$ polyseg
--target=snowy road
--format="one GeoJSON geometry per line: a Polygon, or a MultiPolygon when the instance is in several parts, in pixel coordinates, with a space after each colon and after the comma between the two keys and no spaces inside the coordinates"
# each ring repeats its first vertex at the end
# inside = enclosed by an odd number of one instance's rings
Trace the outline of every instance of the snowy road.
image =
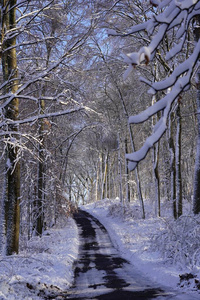
{"type": "Polygon", "coordinates": [[[67,295],[65,299],[86,299],[84,300],[94,299],[111,300],[134,299],[138,300],[143,299],[155,299],[159,300],[169,299],[178,300],[189,299],[184,297],[186,295],[177,295],[173,292],[167,291],[153,284],[150,280],[146,278],[127,261],[122,258],[112,244],[109,236],[104,226],[94,217],[88,213],[80,210],[74,217],[80,231],[81,242],[78,260],[75,267],[75,279],[74,284],[70,290],[68,290],[67,295]]]}

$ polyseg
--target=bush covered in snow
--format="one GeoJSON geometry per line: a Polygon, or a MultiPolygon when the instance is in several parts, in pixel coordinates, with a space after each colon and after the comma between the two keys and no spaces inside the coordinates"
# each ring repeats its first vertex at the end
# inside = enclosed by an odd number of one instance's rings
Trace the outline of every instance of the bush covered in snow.
{"type": "MultiPolygon", "coordinates": [[[[146,233],[148,236],[148,246],[145,247],[151,251],[160,253],[165,263],[176,266],[181,270],[186,269],[191,270],[200,269],[200,216],[195,216],[191,214],[182,216],[176,220],[171,219],[171,217],[157,218],[147,217],[143,224],[146,229],[146,233]],[[154,230],[151,230],[150,226],[154,226],[154,230]]],[[[115,218],[119,218],[124,221],[129,222],[129,226],[141,226],[142,218],[141,209],[139,205],[130,203],[122,203],[116,200],[111,201],[107,200],[107,216],[115,218]]],[[[147,216],[150,216],[152,212],[152,206],[145,202],[145,207],[147,211],[147,216]]],[[[134,234],[136,239],[135,232],[134,234]]]]}
{"type": "Polygon", "coordinates": [[[42,237],[33,237],[24,245],[24,249],[20,251],[19,255],[5,256],[0,256],[0,300],[16,300],[20,299],[29,300],[52,299],[50,295],[66,289],[72,284],[73,278],[73,265],[78,255],[79,240],[78,239],[78,230],[74,220],[63,215],[59,217],[58,224],[43,233],[42,237]]]}
{"type": "Polygon", "coordinates": [[[188,267],[192,269],[196,267],[200,269],[200,238],[199,240],[200,232],[200,216],[194,216],[190,215],[188,216],[181,216],[178,220],[174,220],[162,219],[165,224],[164,228],[160,232],[155,234],[152,240],[152,248],[160,251],[163,255],[163,257],[171,263],[176,265],[188,267]]]}
{"type": "Polygon", "coordinates": [[[113,202],[112,203],[108,208],[108,215],[115,217],[120,217],[124,219],[130,219],[128,218],[137,219],[141,219],[142,217],[141,211],[140,207],[136,205],[133,207],[131,207],[129,203],[125,203],[121,204],[123,203],[117,201],[113,202]]]}

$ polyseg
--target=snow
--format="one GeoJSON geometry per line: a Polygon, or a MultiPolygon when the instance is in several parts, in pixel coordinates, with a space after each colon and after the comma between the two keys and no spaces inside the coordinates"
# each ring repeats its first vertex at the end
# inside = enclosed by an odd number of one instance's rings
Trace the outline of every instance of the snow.
{"type": "MultiPolygon", "coordinates": [[[[163,218],[151,217],[150,213],[153,209],[151,200],[145,202],[145,208],[147,217],[144,221],[141,217],[141,212],[137,202],[133,202],[131,206],[127,205],[122,207],[122,205],[119,200],[108,200],[100,201],[87,205],[81,208],[98,218],[108,231],[114,245],[125,259],[129,260],[133,265],[145,275],[161,285],[187,293],[191,296],[185,299],[200,299],[200,292],[195,291],[193,282],[187,282],[185,286],[179,288],[180,279],[178,275],[196,271],[197,278],[200,278],[200,268],[187,265],[182,259],[175,261],[176,255],[174,255],[174,260],[169,258],[170,255],[166,255],[166,250],[162,252],[162,247],[168,247],[164,242],[164,237],[166,237],[167,228],[170,224],[167,217],[163,218]],[[160,240],[160,246],[159,251],[156,247],[157,242],[156,239],[160,240]]],[[[176,229],[180,229],[180,238],[184,239],[181,235],[186,228],[181,225],[176,229]]],[[[175,233],[176,228],[171,224],[175,233]]],[[[168,208],[168,213],[170,216],[170,208],[168,208]]],[[[169,248],[171,246],[169,242],[169,248]]]]}
{"type": "MultiPolygon", "coordinates": [[[[172,290],[177,290],[177,294],[183,292],[186,296],[181,299],[200,299],[200,293],[194,287],[194,278],[186,282],[182,281],[182,288],[179,284],[180,282],[179,275],[187,273],[192,273],[197,276],[196,281],[200,276],[200,251],[195,250],[189,261],[185,256],[185,246],[191,247],[194,240],[200,250],[200,243],[198,238],[200,233],[200,226],[194,226],[199,223],[199,216],[195,217],[184,215],[180,222],[174,223],[171,221],[171,209],[169,203],[162,203],[162,210],[166,213],[162,218],[152,217],[153,207],[152,201],[145,199],[145,204],[146,220],[142,219],[140,206],[136,200],[130,204],[121,204],[119,199],[111,200],[106,199],[80,207],[99,219],[108,231],[112,241],[119,253],[144,275],[162,286],[168,287],[172,290]]],[[[67,219],[63,219],[62,228],[53,228],[46,230],[41,238],[37,237],[32,238],[18,255],[4,257],[0,256],[0,300],[42,300],[53,292],[65,291],[73,284],[73,263],[77,259],[79,244],[78,229],[75,222],[71,217],[67,219]]]]}
{"type": "Polygon", "coordinates": [[[123,75],[123,80],[126,80],[132,71],[133,69],[133,67],[131,63],[128,68],[126,70],[123,75]]]}
{"type": "Polygon", "coordinates": [[[21,299],[28,300],[35,300],[44,299],[43,293],[53,291],[66,290],[72,284],[73,278],[73,262],[77,259],[79,242],[78,237],[78,230],[74,220],[70,218],[62,220],[63,228],[56,228],[47,230],[41,238],[37,237],[32,238],[27,244],[23,251],[20,252],[19,255],[5,256],[0,256],[0,300],[17,300],[21,299]]]}
{"type": "Polygon", "coordinates": [[[200,2],[197,2],[196,6],[195,4],[195,10],[196,10],[200,9],[200,2]]]}
{"type": "Polygon", "coordinates": [[[185,34],[180,43],[176,44],[175,45],[171,50],[170,48],[170,50],[166,55],[166,57],[165,57],[167,61],[174,57],[176,54],[180,52],[183,47],[183,43],[184,45],[186,35],[185,34]]]}
{"type": "Polygon", "coordinates": [[[181,1],[181,2],[177,0],[175,2],[176,5],[182,9],[187,9],[191,7],[193,5],[197,3],[197,0],[189,0],[181,1]]]}
{"type": "Polygon", "coordinates": [[[158,7],[160,10],[161,8],[161,10],[171,2],[171,0],[162,0],[164,1],[160,1],[160,3],[158,7]]]}
{"type": "MultiPolygon", "coordinates": [[[[158,121],[160,126],[157,129],[151,136],[147,138],[143,146],[137,151],[125,155],[126,159],[127,159],[134,162],[138,162],[144,159],[146,156],[149,150],[159,139],[164,133],[166,130],[166,123],[162,120],[166,120],[163,118],[158,121]],[[162,121],[161,123],[160,120],[162,121]]],[[[131,168],[130,170],[132,170],[131,168]]],[[[130,168],[130,165],[129,166],[130,168]]]]}

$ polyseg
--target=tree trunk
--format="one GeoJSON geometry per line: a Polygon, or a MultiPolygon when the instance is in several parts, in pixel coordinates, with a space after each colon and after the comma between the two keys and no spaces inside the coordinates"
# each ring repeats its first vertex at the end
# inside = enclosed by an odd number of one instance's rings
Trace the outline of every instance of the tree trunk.
{"type": "MultiPolygon", "coordinates": [[[[12,135],[11,133],[6,136],[7,143],[6,154],[6,186],[4,198],[5,212],[5,223],[6,245],[6,254],[9,255],[13,253],[18,253],[19,245],[20,217],[20,165],[18,157],[18,150],[16,134],[12,135]]],[[[2,25],[1,32],[2,54],[2,62],[3,78],[4,82],[8,81],[8,83],[5,87],[5,93],[15,93],[18,89],[17,70],[16,41],[14,30],[16,27],[16,0],[3,0],[1,3],[1,14],[2,25]],[[6,34],[8,30],[13,30],[13,34],[8,37],[6,34]]],[[[19,102],[17,98],[14,98],[10,104],[6,107],[5,114],[6,119],[17,120],[18,116],[18,112],[19,102]]],[[[8,131],[17,133],[18,129],[17,126],[8,125],[8,131]]]]}
{"type": "MultiPolygon", "coordinates": [[[[125,168],[126,184],[126,199],[130,204],[130,185],[129,180],[130,182],[129,175],[128,163],[126,159],[125,164],[125,168]]],[[[128,146],[127,137],[125,140],[125,153],[128,153],[128,146]]]]}
{"type": "MultiPolygon", "coordinates": [[[[37,209],[36,218],[36,235],[41,235],[43,231],[44,223],[44,211],[45,191],[45,168],[44,147],[44,120],[42,119],[40,120],[39,129],[39,142],[40,140],[39,147],[38,152],[39,152],[38,173],[37,194],[37,200],[36,205],[37,209]]],[[[40,113],[41,115],[44,111],[44,100],[40,100],[40,113]]]]}
{"type": "MultiPolygon", "coordinates": [[[[137,187],[137,191],[141,207],[142,217],[144,219],[145,219],[145,215],[144,202],[141,189],[141,185],[139,173],[138,166],[138,164],[135,169],[135,174],[137,187]]],[[[130,124],[128,126],[130,137],[132,149],[133,153],[135,151],[135,147],[133,137],[133,135],[130,124]]]]}
{"type": "Polygon", "coordinates": [[[107,191],[106,180],[107,176],[108,164],[108,155],[109,157],[108,150],[105,155],[104,168],[104,170],[102,182],[102,188],[101,199],[107,198],[107,191]]]}
{"type": "Polygon", "coordinates": [[[95,200],[98,201],[98,196],[99,192],[98,194],[99,190],[99,174],[100,162],[100,158],[99,158],[97,163],[96,172],[96,181],[95,196],[95,200]]]}
{"type": "Polygon", "coordinates": [[[156,215],[160,217],[161,215],[161,210],[160,193],[160,179],[158,166],[159,156],[159,141],[153,148],[153,167],[155,182],[155,187],[156,205],[156,215]]]}
{"type": "MultiPolygon", "coordinates": [[[[160,217],[161,215],[161,203],[160,188],[160,184],[159,165],[159,151],[160,145],[159,140],[153,147],[153,171],[155,183],[155,195],[156,199],[155,208],[155,212],[156,216],[160,217]]],[[[152,128],[153,128],[160,118],[160,113],[157,113],[152,119],[152,128]]],[[[155,82],[158,81],[159,76],[158,72],[159,73],[157,65],[157,62],[155,62],[154,69],[155,82]]],[[[155,94],[152,98],[152,105],[158,101],[157,96],[155,94]]]]}
{"type": "Polygon", "coordinates": [[[119,186],[119,194],[120,202],[123,203],[123,198],[122,183],[122,174],[121,159],[120,144],[120,137],[118,133],[118,170],[119,186]]]}
{"type": "MultiPolygon", "coordinates": [[[[200,213],[200,69],[199,66],[196,75],[197,96],[196,98],[197,104],[197,119],[198,125],[197,123],[198,128],[197,145],[196,156],[195,167],[194,182],[194,186],[193,205],[193,210],[194,214],[196,214],[200,213]]],[[[200,16],[198,16],[197,15],[195,24],[194,33],[195,42],[199,42],[198,41],[200,37],[200,16]]]]}
{"type": "Polygon", "coordinates": [[[176,143],[176,194],[177,212],[177,217],[180,217],[182,214],[182,185],[181,166],[181,122],[180,109],[180,105],[178,105],[177,112],[176,111],[177,117],[177,124],[176,143]]]}
{"type": "Polygon", "coordinates": [[[174,113],[172,113],[170,114],[169,123],[169,141],[170,159],[170,187],[171,195],[170,200],[172,204],[173,214],[173,215],[176,220],[177,216],[176,199],[176,177],[175,158],[175,149],[173,137],[173,127],[172,120],[174,117],[174,113]]]}

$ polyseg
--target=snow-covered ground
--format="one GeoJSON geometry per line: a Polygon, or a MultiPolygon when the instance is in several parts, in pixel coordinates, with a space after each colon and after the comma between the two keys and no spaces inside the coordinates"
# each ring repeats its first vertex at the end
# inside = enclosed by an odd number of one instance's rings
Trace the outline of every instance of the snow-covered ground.
{"type": "Polygon", "coordinates": [[[78,255],[78,248],[79,244],[78,235],[78,230],[74,220],[70,218],[65,220],[62,228],[56,228],[47,230],[41,238],[37,237],[32,238],[28,243],[26,249],[22,251],[17,255],[5,257],[0,256],[0,300],[35,300],[44,299],[46,293],[51,295],[51,292],[59,292],[59,290],[65,291],[72,284],[73,278],[73,264],[78,255]]]}
{"type": "MultiPolygon", "coordinates": [[[[100,201],[83,206],[82,208],[92,214],[100,220],[107,229],[115,246],[124,258],[128,259],[131,263],[147,276],[161,285],[169,286],[173,289],[177,288],[194,295],[194,299],[200,299],[200,285],[199,281],[200,275],[200,251],[192,251],[192,247],[198,249],[199,238],[200,234],[200,220],[193,217],[186,216],[176,223],[169,223],[167,218],[153,218],[148,215],[152,206],[148,209],[146,204],[147,218],[144,220],[140,218],[140,210],[136,202],[129,207],[122,206],[118,199],[100,201]],[[180,275],[188,277],[180,282],[180,275]],[[192,257],[188,258],[186,254],[195,253],[192,257]],[[194,275],[198,277],[189,278],[194,275]]],[[[74,220],[70,218],[63,221],[62,228],[54,228],[47,230],[41,238],[33,237],[19,254],[7,257],[0,256],[0,300],[38,300],[45,299],[45,295],[54,292],[65,291],[69,288],[73,281],[73,264],[78,256],[79,239],[78,238],[78,229],[74,220]]]]}
{"type": "MultiPolygon", "coordinates": [[[[81,208],[98,218],[108,231],[112,241],[123,257],[128,260],[136,267],[148,277],[160,284],[175,289],[179,289],[184,292],[189,292],[191,298],[191,292],[195,299],[200,299],[200,266],[191,259],[190,260],[185,257],[188,249],[183,249],[187,243],[184,239],[186,236],[190,236],[192,240],[187,240],[192,248],[192,241],[195,245],[199,239],[198,233],[200,218],[196,221],[194,217],[187,216],[183,217],[179,224],[174,222],[168,223],[168,218],[154,218],[147,216],[146,220],[140,219],[140,208],[134,203],[130,206],[123,207],[116,199],[112,201],[108,200],[100,201],[87,205],[81,208]],[[196,228],[193,224],[197,222],[196,228]],[[177,250],[177,254],[172,252],[177,250]],[[182,276],[182,280],[180,282],[180,276],[182,276]],[[190,235],[186,233],[190,232],[190,235]]],[[[146,204],[147,212],[153,209],[150,203],[150,209],[146,204]]],[[[200,261],[200,250],[197,257],[200,261]]]]}

